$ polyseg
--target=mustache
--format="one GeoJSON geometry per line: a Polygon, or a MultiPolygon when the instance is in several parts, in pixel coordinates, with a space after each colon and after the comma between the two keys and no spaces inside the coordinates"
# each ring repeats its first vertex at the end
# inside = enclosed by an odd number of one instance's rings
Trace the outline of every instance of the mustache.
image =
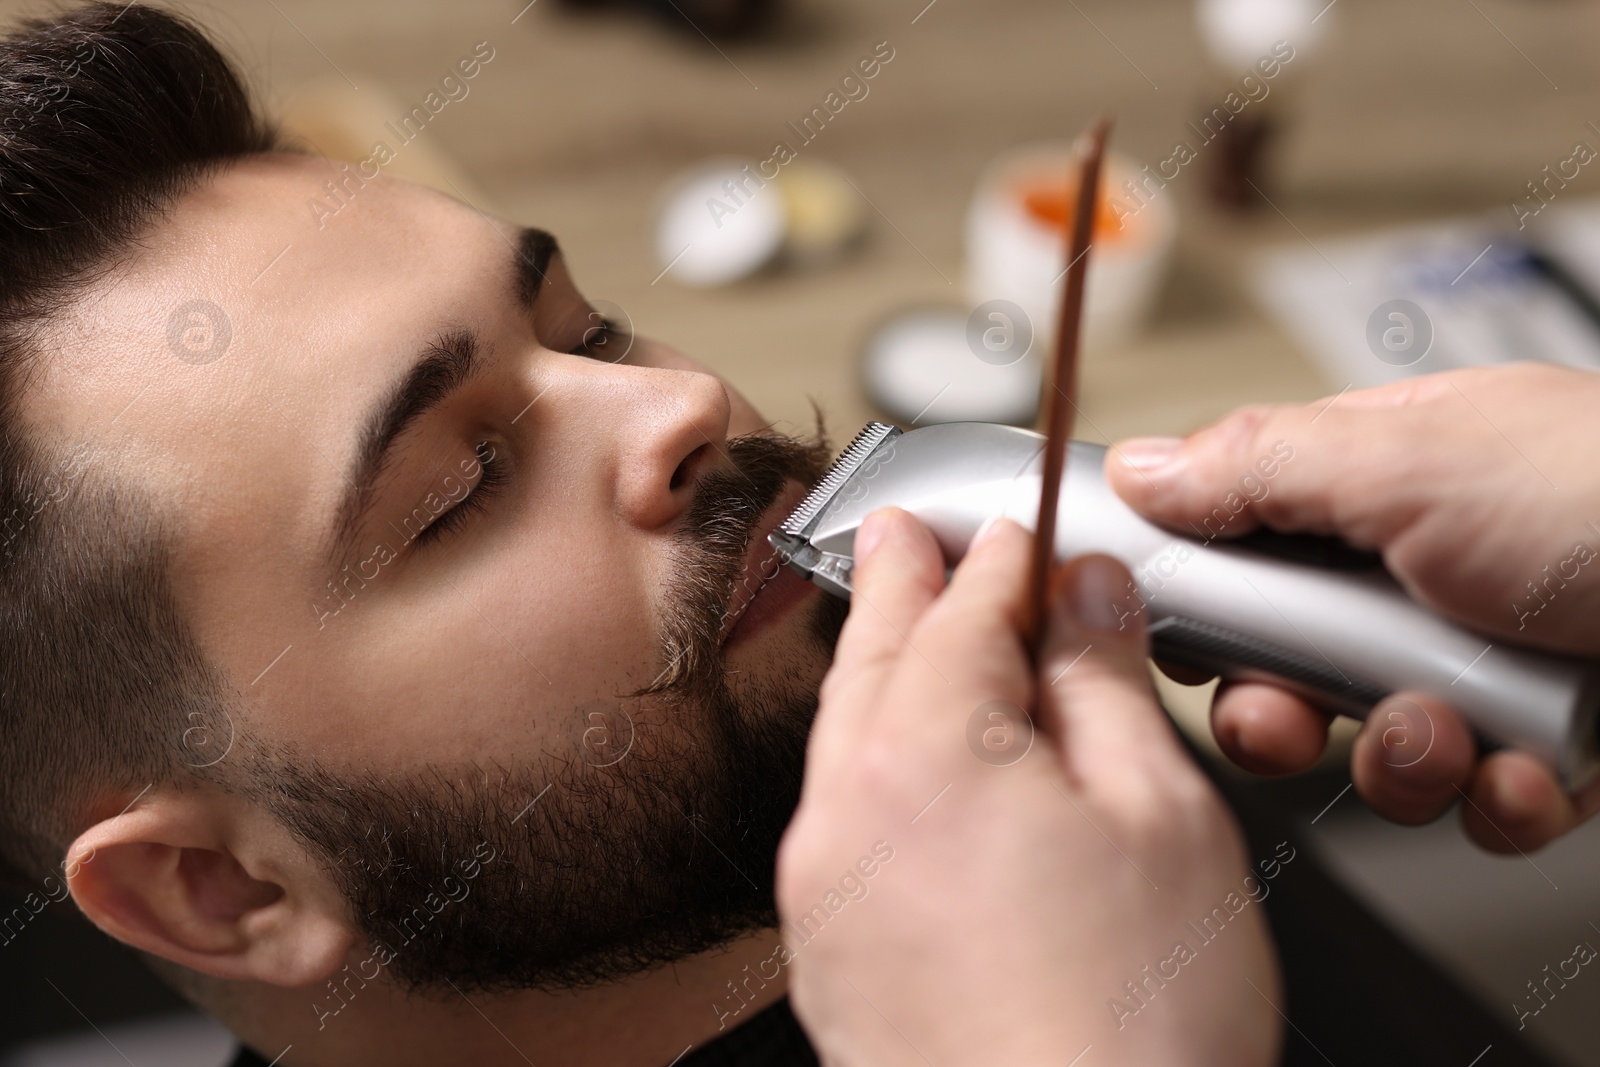
{"type": "Polygon", "coordinates": [[[747,550],[756,525],[792,479],[809,488],[824,475],[834,453],[819,419],[815,435],[798,439],[767,430],[728,439],[723,448],[732,465],[703,474],[675,541],[672,576],[668,586],[660,638],[666,666],[653,682],[632,695],[671,694],[706,696],[722,687],[721,643],[736,585],[743,573],[747,550]]]}

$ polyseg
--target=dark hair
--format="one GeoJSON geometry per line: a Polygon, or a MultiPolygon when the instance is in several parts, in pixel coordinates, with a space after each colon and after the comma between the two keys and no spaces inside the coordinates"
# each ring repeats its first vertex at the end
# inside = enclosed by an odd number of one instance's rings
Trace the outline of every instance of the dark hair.
{"type": "Polygon", "coordinates": [[[168,576],[171,553],[158,508],[113,474],[119,460],[94,441],[72,441],[25,417],[23,398],[45,355],[36,339],[44,326],[214,168],[240,157],[274,148],[274,132],[255,113],[246,88],[229,62],[188,20],[147,6],[96,3],[30,22],[0,40],[0,873],[19,886],[36,888],[100,807],[205,764],[193,743],[224,727],[220,680],[207,668],[174,602],[168,576]]]}

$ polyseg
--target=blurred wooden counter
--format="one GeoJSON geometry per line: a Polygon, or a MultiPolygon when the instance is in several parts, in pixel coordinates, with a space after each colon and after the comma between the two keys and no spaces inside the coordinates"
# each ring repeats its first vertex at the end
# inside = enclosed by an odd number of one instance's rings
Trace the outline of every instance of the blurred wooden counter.
{"type": "MultiPolygon", "coordinates": [[[[644,18],[575,18],[543,0],[512,22],[526,0],[351,2],[212,0],[197,14],[230,42],[274,100],[309,78],[342,76],[418,100],[475,41],[490,41],[497,59],[426,133],[472,177],[496,210],[557,232],[587,293],[620,303],[644,331],[675,343],[726,373],[779,423],[806,426],[815,397],[839,437],[872,416],[857,387],[856,348],[874,319],[909,302],[960,298],[960,224],[979,168],[1004,147],[1070,135],[1103,109],[1118,114],[1117,148],[1145,161],[1165,157],[1187,121],[1216,104],[1193,26],[1192,5],[1174,0],[985,0],[797,0],[782,33],[768,41],[716,47],[689,29],[672,33],[644,18]],[[858,59],[886,40],[896,56],[804,152],[846,167],[876,208],[862,254],[833,270],[759,278],[720,292],[693,292],[661,279],[648,242],[655,193],[674,170],[715,153],[762,158],[858,59]]],[[[1255,248],[1458,211],[1500,210],[1543,165],[1566,157],[1585,120],[1600,115],[1589,42],[1600,39],[1600,10],[1592,3],[1537,4],[1512,0],[1338,0],[1326,16],[1334,34],[1312,61],[1296,125],[1282,142],[1272,199],[1288,218],[1267,207],[1243,221],[1220,216],[1205,203],[1198,164],[1169,185],[1183,222],[1175,266],[1151,332],[1125,351],[1093,358],[1085,368],[1085,412],[1105,435],[1187,430],[1245,401],[1312,398],[1332,389],[1240,292],[1241,268],[1255,248]]]]}

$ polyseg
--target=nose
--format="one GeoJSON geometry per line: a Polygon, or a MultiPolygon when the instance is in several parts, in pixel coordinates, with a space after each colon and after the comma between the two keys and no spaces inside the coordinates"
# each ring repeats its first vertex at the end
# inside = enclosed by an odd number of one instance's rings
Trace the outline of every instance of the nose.
{"type": "Polygon", "coordinates": [[[617,429],[611,439],[615,463],[614,502],[624,521],[649,531],[670,525],[687,510],[695,490],[696,475],[700,470],[722,464],[731,411],[730,395],[720,381],[710,374],[675,369],[615,366],[604,368],[611,380],[605,420],[617,429]]]}

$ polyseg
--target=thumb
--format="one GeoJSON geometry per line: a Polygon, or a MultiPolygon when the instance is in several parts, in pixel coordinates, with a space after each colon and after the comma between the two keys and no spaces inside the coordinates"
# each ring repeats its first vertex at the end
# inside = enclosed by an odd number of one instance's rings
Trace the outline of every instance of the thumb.
{"type": "Polygon", "coordinates": [[[1374,408],[1373,399],[1352,393],[1344,404],[1259,406],[1243,408],[1186,438],[1140,438],[1121,442],[1107,452],[1104,474],[1115,492],[1148,519],[1209,540],[1243,534],[1261,524],[1289,532],[1333,533],[1357,545],[1382,548],[1413,519],[1420,506],[1418,487],[1433,483],[1425,459],[1395,446],[1396,426],[1420,427],[1421,412],[1407,413],[1408,424],[1399,422],[1392,409],[1374,408]]]}
{"type": "Polygon", "coordinates": [[[1148,641],[1141,603],[1132,595],[1133,577],[1116,558],[1096,553],[1071,560],[1052,576],[1048,627],[1040,660],[1040,696],[1038,704],[1043,728],[1056,740],[1066,767],[1080,781],[1109,769],[1179,755],[1181,751],[1172,727],[1158,701],[1147,664],[1148,641]]]}

